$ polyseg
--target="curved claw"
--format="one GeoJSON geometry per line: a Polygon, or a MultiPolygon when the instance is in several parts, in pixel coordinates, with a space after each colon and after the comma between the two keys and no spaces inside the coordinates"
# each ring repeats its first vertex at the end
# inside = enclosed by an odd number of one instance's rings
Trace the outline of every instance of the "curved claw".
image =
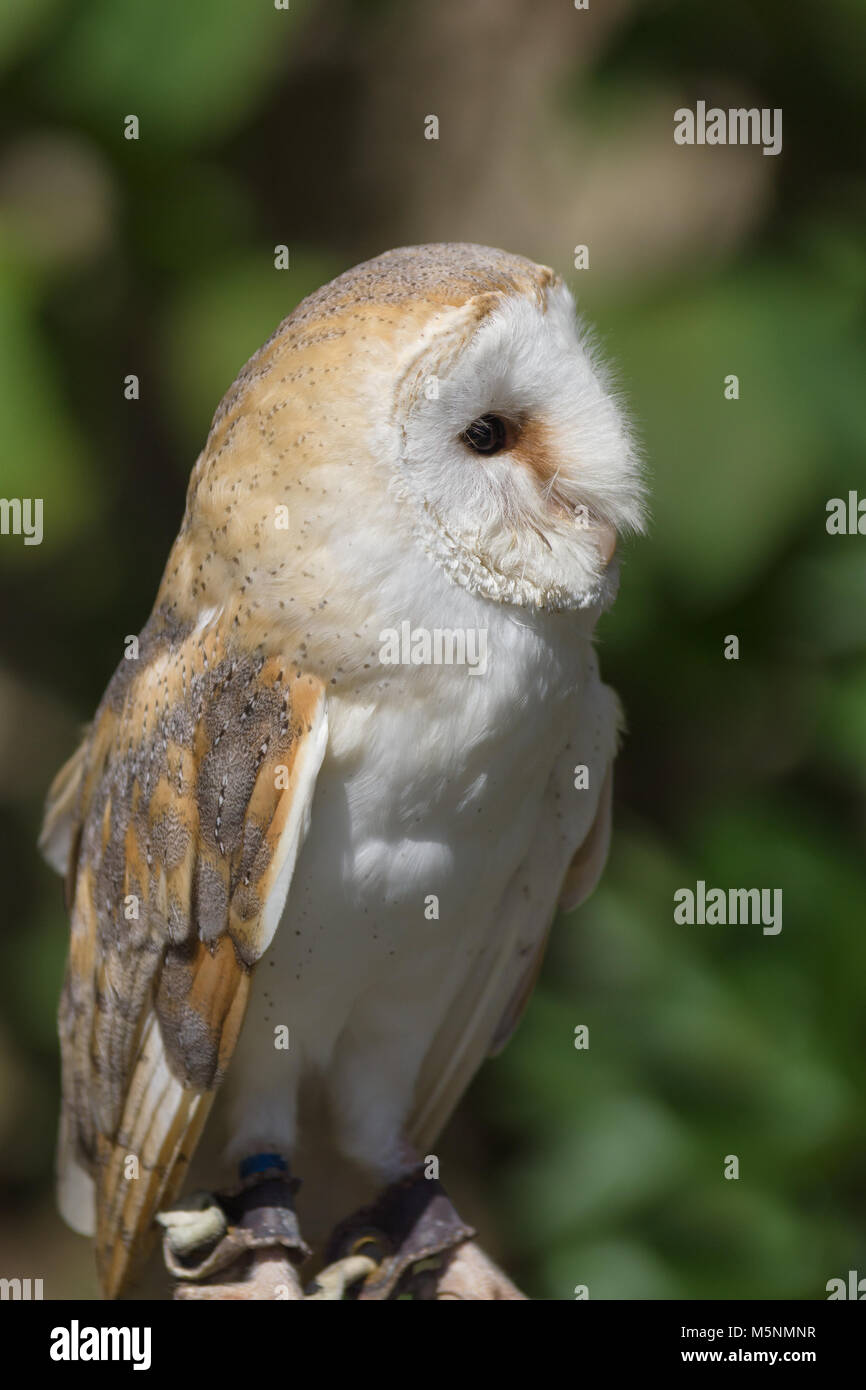
{"type": "Polygon", "coordinates": [[[322,1300],[341,1300],[347,1288],[360,1280],[369,1276],[377,1267],[376,1262],[368,1256],[355,1254],[345,1257],[328,1266],[317,1275],[310,1287],[311,1291],[306,1294],[305,1301],[322,1300]]]}
{"type": "Polygon", "coordinates": [[[227,1228],[227,1221],[225,1213],[212,1194],[205,1192],[195,1192],[168,1210],[157,1213],[156,1220],[165,1230],[165,1238],[172,1252],[181,1259],[186,1259],[198,1250],[215,1243],[225,1235],[227,1228]]]}

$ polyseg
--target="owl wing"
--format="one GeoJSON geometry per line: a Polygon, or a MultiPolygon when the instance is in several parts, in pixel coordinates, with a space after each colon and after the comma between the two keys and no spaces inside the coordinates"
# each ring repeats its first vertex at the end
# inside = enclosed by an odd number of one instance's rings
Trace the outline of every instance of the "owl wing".
{"type": "Polygon", "coordinates": [[[227,620],[183,637],[151,622],[142,634],[139,659],[121,663],[82,746],[58,776],[49,794],[42,845],[52,863],[66,867],[71,939],[59,1017],[62,1058],[62,1103],[58,1155],[58,1199],[63,1216],[76,1228],[95,1235],[98,1274],[106,1296],[115,1297],[150,1247],[154,1214],[175,1197],[236,1043],[245,1012],[252,968],[270,943],[284,907],[327,741],[326,701],[321,681],[288,667],[278,656],[243,652],[229,645],[227,620]]]}
{"type": "Polygon", "coordinates": [[[421,1069],[407,1135],[418,1152],[425,1154],[442,1129],[485,1057],[501,1050],[517,1027],[538,979],[553,921],[559,907],[568,912],[586,899],[595,889],[604,867],[610,842],[613,770],[612,765],[618,708],[611,691],[612,744],[609,758],[600,764],[600,789],[591,826],[573,853],[564,855],[557,831],[558,799],[562,794],[561,777],[552,777],[530,851],[512,878],[503,897],[496,926],[496,941],[482,955],[434,1040],[421,1069]]]}

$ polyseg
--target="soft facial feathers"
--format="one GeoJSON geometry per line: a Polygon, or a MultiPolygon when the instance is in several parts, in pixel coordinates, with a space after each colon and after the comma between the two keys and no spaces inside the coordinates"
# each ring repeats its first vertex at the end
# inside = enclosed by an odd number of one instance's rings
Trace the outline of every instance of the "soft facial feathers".
{"type": "Polygon", "coordinates": [[[399,490],[416,506],[425,543],[457,580],[490,598],[551,609],[583,607],[610,600],[613,586],[605,573],[610,554],[609,530],[640,530],[643,520],[643,495],[638,458],[624,418],[586,336],[576,325],[573,300],[562,282],[551,281],[538,296],[483,295],[483,313],[476,320],[477,300],[466,306],[466,324],[461,334],[452,328],[418,358],[404,386],[399,490]],[[492,413],[513,423],[514,444],[490,458],[469,456],[460,437],[468,422],[492,413]]]}

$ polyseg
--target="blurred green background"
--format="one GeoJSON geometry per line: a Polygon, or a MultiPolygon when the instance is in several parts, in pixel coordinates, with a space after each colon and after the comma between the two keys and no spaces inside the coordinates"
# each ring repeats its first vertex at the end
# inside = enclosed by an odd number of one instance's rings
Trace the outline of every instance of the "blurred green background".
{"type": "Polygon", "coordinates": [[[444,1178],[493,1251],[533,1297],[567,1299],[584,1283],[593,1298],[824,1298],[827,1279],[866,1269],[864,1052],[866,956],[866,537],[826,535],[826,500],[866,486],[863,121],[866,8],[861,0],[732,0],[721,6],[612,0],[578,13],[567,0],[293,1],[288,13],[263,0],[5,0],[0,9],[4,141],[0,153],[0,494],[45,499],[44,544],[0,537],[0,858],[4,903],[0,958],[0,1275],[44,1277],[47,1298],[94,1293],[89,1246],[63,1228],[50,1195],[58,1074],[54,1018],[67,936],[59,883],[35,854],[42,795],[114,670],[124,636],[143,626],[182,510],[186,479],[218,401],[243,362],[302,296],[347,266],[394,245],[443,239],[488,242],[550,264],[568,278],[616,364],[652,469],[654,519],[649,539],[628,547],[620,599],[599,635],[604,676],[620,690],[631,728],[617,767],[616,830],[609,870],[589,906],[558,925],[539,988],[516,1040],[479,1076],[441,1146],[444,1178]],[[673,111],[696,103],[783,107],[784,152],[674,146],[673,111]],[[701,878],[711,885],[782,887],[784,928],[675,926],[672,893],[701,878]],[[740,636],[741,660],[723,660],[725,635],[740,636]],[[291,270],[274,270],[275,244],[290,246],[291,270]],[[425,115],[439,115],[439,142],[424,140],[425,115]],[[124,400],[126,374],[140,376],[140,400],[124,400]],[[589,245],[590,269],[573,269],[575,245],[589,245]],[[140,140],[122,138],[126,115],[139,116],[140,140]],[[727,374],[740,376],[740,400],[723,398],[727,374]],[[740,1156],[739,1181],[722,1177],[729,1153],[740,1156]],[[590,1026],[589,1051],[572,1046],[579,1023],[590,1026]]]}

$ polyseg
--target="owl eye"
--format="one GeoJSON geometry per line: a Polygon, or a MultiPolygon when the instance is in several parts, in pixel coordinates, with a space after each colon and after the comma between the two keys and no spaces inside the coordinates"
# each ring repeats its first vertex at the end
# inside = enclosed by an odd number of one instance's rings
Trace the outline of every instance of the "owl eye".
{"type": "Polygon", "coordinates": [[[483,455],[492,455],[503,449],[506,445],[508,437],[507,423],[497,415],[489,414],[478,418],[470,424],[460,437],[463,442],[476,453],[483,455]]]}

